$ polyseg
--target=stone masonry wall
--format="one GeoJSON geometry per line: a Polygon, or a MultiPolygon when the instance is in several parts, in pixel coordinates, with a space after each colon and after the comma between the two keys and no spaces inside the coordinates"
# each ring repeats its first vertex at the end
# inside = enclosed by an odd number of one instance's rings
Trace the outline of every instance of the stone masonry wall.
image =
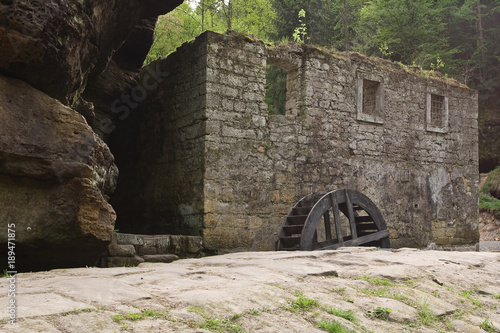
{"type": "MultiPolygon", "coordinates": [[[[135,220],[145,219],[172,233],[202,234],[205,250],[274,250],[279,230],[292,205],[303,196],[315,192],[345,188],[361,191],[371,198],[381,211],[389,228],[393,247],[424,247],[432,243],[449,246],[473,244],[478,241],[477,93],[450,80],[423,77],[384,60],[367,58],[355,53],[335,53],[297,44],[270,46],[243,36],[223,35],[207,32],[161,62],[161,67],[172,74],[144,104],[142,119],[134,125],[142,128],[136,149],[155,152],[142,155],[139,163],[141,176],[127,173],[130,178],[139,177],[130,195],[142,198],[133,210],[140,212],[135,220]],[[271,63],[288,71],[286,115],[269,116],[265,101],[266,67],[271,63]]],[[[121,210],[116,208],[120,226],[121,210]]]]}
{"type": "MultiPolygon", "coordinates": [[[[112,199],[112,203],[117,212],[117,228],[122,232],[152,234],[171,234],[200,235],[203,216],[203,188],[205,116],[204,112],[206,89],[205,85],[206,67],[206,44],[201,40],[181,47],[167,59],[150,64],[141,73],[141,82],[158,72],[162,78],[161,83],[154,87],[146,87],[149,93],[140,104],[118,128],[112,139],[122,141],[116,147],[115,153],[120,171],[120,175],[116,194],[112,199]]],[[[146,82],[149,86],[153,82],[146,82]]]]}
{"type": "Polygon", "coordinates": [[[208,53],[207,60],[207,131],[205,155],[204,201],[204,247],[216,249],[272,250],[284,218],[294,203],[303,196],[314,192],[344,188],[359,190],[369,196],[381,209],[391,233],[391,245],[395,247],[409,246],[424,247],[431,243],[442,245],[460,245],[478,242],[477,213],[478,180],[477,155],[477,92],[448,81],[420,77],[384,60],[371,60],[357,54],[335,54],[299,45],[267,47],[262,43],[236,37],[207,34],[208,53]],[[285,116],[268,116],[265,101],[265,64],[277,65],[288,71],[289,102],[285,116]],[[363,114],[358,106],[363,104],[362,81],[377,82],[381,93],[376,97],[379,109],[375,115],[363,114]],[[440,128],[433,127],[428,118],[427,106],[432,94],[445,97],[448,108],[443,107],[443,122],[440,128]]]}

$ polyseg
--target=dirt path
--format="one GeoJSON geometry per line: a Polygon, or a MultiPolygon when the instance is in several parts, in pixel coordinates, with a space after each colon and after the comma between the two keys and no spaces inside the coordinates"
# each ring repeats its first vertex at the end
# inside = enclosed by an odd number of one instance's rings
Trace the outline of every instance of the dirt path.
{"type": "Polygon", "coordinates": [[[7,278],[2,278],[0,289],[0,307],[4,312],[0,332],[207,332],[212,331],[235,332],[326,332],[316,323],[338,323],[356,332],[482,332],[490,326],[500,328],[500,253],[488,252],[446,252],[403,249],[390,251],[362,248],[350,248],[334,251],[306,252],[278,252],[240,253],[196,259],[182,260],[169,264],[147,264],[132,268],[84,268],[20,274],[16,276],[17,324],[9,325],[6,310],[9,303],[7,278]]]}

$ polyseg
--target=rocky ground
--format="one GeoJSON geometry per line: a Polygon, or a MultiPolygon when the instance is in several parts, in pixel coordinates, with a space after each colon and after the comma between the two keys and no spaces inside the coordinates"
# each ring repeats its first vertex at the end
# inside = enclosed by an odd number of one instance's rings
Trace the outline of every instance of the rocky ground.
{"type": "Polygon", "coordinates": [[[496,218],[495,215],[488,212],[481,211],[479,214],[479,224],[481,240],[484,241],[500,241],[500,219],[496,218]]]}
{"type": "Polygon", "coordinates": [[[499,332],[500,325],[500,252],[445,252],[410,249],[380,250],[373,248],[345,248],[336,251],[239,253],[195,259],[180,260],[170,264],[142,264],[138,267],[108,268],[82,268],[18,274],[16,280],[17,321],[15,326],[8,324],[7,312],[9,283],[6,277],[0,285],[2,316],[0,332],[210,332],[325,332],[319,325],[341,325],[346,329],[329,332],[499,332]]]}

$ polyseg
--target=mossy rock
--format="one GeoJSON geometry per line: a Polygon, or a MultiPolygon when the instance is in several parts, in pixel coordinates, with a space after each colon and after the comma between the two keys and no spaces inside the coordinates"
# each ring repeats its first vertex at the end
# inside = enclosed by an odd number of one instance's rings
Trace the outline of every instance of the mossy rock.
{"type": "Polygon", "coordinates": [[[500,166],[488,173],[488,175],[487,179],[481,188],[481,193],[486,194],[488,194],[498,199],[500,199],[500,166]]]}
{"type": "Polygon", "coordinates": [[[496,216],[500,218],[500,167],[498,167],[489,173],[487,179],[483,185],[480,190],[479,205],[479,209],[489,211],[496,216]]]}

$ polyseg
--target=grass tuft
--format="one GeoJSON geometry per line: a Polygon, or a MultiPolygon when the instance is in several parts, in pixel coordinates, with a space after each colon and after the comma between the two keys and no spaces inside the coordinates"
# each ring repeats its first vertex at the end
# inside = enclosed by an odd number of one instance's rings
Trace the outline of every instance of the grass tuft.
{"type": "Polygon", "coordinates": [[[488,316],[480,325],[481,328],[487,332],[491,333],[495,333],[498,332],[496,328],[493,324],[489,319],[488,316]]]}
{"type": "Polygon", "coordinates": [[[417,315],[420,321],[423,325],[430,325],[440,320],[430,311],[428,303],[425,300],[421,305],[417,305],[417,315]]]}
{"type": "Polygon", "coordinates": [[[388,320],[391,312],[391,310],[387,308],[379,307],[377,307],[367,312],[367,316],[372,319],[378,318],[379,319],[388,320]]]}
{"type": "Polygon", "coordinates": [[[288,310],[294,312],[300,311],[304,312],[310,310],[319,306],[319,302],[315,300],[307,298],[301,293],[297,291],[296,290],[295,294],[297,298],[295,301],[289,301],[290,305],[286,307],[283,309],[288,310]]]}
{"type": "Polygon", "coordinates": [[[352,322],[355,323],[357,322],[356,316],[353,310],[346,310],[346,311],[338,309],[332,308],[327,308],[326,311],[327,312],[338,317],[340,317],[352,322]]]}
{"type": "Polygon", "coordinates": [[[354,331],[349,329],[341,324],[341,323],[333,321],[329,321],[324,319],[317,323],[316,323],[318,327],[330,333],[357,333],[354,331]]]}

